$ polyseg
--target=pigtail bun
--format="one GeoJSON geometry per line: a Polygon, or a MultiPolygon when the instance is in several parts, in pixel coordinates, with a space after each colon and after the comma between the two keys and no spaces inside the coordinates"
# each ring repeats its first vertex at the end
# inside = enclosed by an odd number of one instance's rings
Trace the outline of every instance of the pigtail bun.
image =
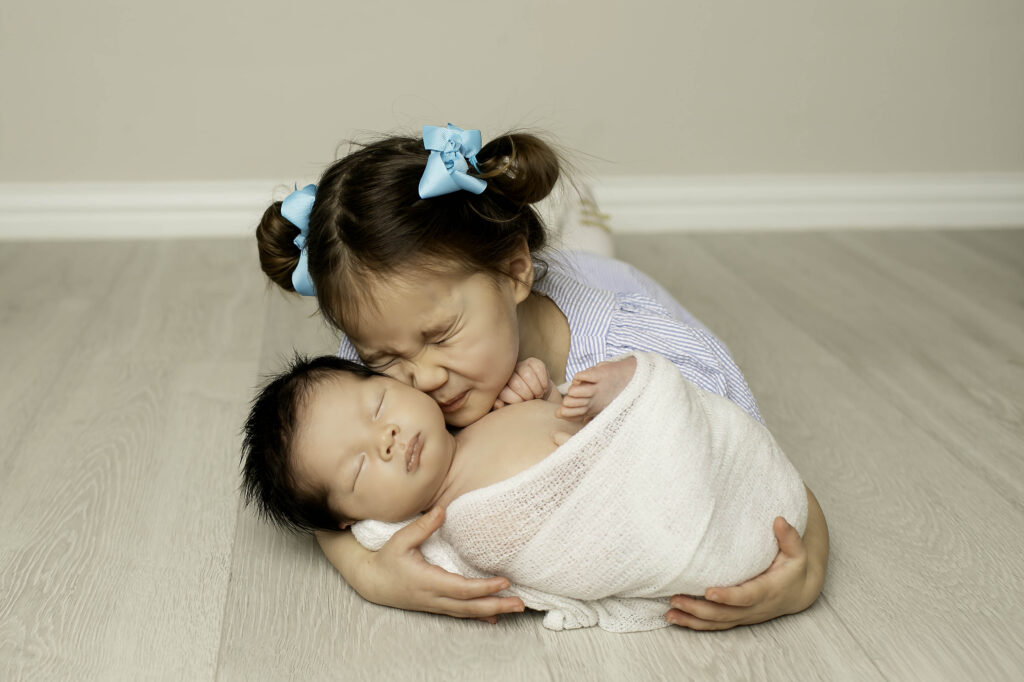
{"type": "Polygon", "coordinates": [[[293,240],[299,233],[299,229],[281,215],[282,202],[278,201],[271,204],[266,210],[256,230],[259,256],[262,270],[274,283],[288,291],[295,291],[292,281],[292,273],[298,265],[300,253],[293,240]]]}
{"type": "Polygon", "coordinates": [[[485,145],[477,156],[480,167],[480,177],[488,181],[487,192],[494,191],[520,205],[534,204],[548,196],[558,181],[560,170],[559,157],[551,145],[535,135],[524,133],[510,133],[493,139],[485,145]]]}

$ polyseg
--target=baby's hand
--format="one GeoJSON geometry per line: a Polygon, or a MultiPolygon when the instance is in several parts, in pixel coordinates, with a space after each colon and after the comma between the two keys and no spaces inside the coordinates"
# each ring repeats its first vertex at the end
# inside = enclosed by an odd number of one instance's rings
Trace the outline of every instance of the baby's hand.
{"type": "Polygon", "coordinates": [[[563,419],[588,421],[606,407],[623,389],[630,381],[635,371],[636,365],[636,357],[629,357],[614,361],[605,361],[575,374],[572,382],[562,401],[561,407],[556,411],[555,416],[563,419]]]}
{"type": "Polygon", "coordinates": [[[564,431],[557,431],[552,433],[552,440],[555,446],[559,447],[565,444],[571,438],[572,434],[568,432],[564,431]]]}
{"type": "Polygon", "coordinates": [[[546,367],[542,361],[534,357],[530,357],[518,363],[507,385],[499,394],[492,409],[498,409],[506,405],[531,400],[536,398],[547,399],[551,393],[553,387],[546,367]]]}

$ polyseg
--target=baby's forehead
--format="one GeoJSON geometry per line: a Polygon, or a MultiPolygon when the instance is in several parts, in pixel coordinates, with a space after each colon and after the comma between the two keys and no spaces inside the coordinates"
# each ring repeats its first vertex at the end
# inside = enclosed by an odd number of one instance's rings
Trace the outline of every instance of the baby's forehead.
{"type": "Polygon", "coordinates": [[[404,392],[417,390],[385,374],[372,374],[364,376],[347,371],[337,371],[323,377],[312,390],[308,404],[317,404],[316,414],[321,418],[332,419],[340,409],[347,412],[354,411],[360,413],[365,412],[363,402],[384,390],[404,392]]]}
{"type": "Polygon", "coordinates": [[[318,487],[321,477],[318,467],[323,464],[323,457],[338,444],[338,439],[343,436],[346,426],[361,420],[359,408],[367,387],[366,382],[373,377],[361,377],[348,371],[338,370],[320,374],[309,388],[297,412],[295,433],[291,448],[293,465],[298,479],[318,487]]]}

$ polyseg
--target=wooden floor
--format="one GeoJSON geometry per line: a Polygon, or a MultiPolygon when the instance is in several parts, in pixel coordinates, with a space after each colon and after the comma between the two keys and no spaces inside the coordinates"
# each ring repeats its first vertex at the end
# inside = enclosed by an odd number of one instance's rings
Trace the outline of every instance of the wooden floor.
{"type": "Polygon", "coordinates": [[[715,634],[672,629],[629,635],[545,631],[536,613],[504,618],[496,627],[366,604],[341,581],[308,538],[284,536],[254,519],[238,501],[238,431],[254,386],[292,350],[331,352],[335,343],[308,306],[266,288],[249,241],[212,241],[0,244],[0,680],[569,679],[1019,679],[1024,652],[1024,231],[1002,231],[640,236],[618,238],[618,255],[650,272],[727,342],[748,378],[769,426],[819,498],[831,528],[832,554],[825,591],[811,610],[764,625],[715,634]]]}

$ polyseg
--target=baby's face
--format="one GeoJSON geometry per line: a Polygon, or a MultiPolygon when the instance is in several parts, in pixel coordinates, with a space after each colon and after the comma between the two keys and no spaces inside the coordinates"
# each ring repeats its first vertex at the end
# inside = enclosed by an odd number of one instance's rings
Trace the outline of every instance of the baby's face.
{"type": "Polygon", "coordinates": [[[351,519],[404,520],[432,505],[450,468],[455,450],[455,440],[447,430],[442,412],[429,396],[389,377],[360,378],[345,372],[317,384],[299,415],[300,423],[293,450],[295,472],[302,485],[326,487],[330,509],[351,519]]]}

